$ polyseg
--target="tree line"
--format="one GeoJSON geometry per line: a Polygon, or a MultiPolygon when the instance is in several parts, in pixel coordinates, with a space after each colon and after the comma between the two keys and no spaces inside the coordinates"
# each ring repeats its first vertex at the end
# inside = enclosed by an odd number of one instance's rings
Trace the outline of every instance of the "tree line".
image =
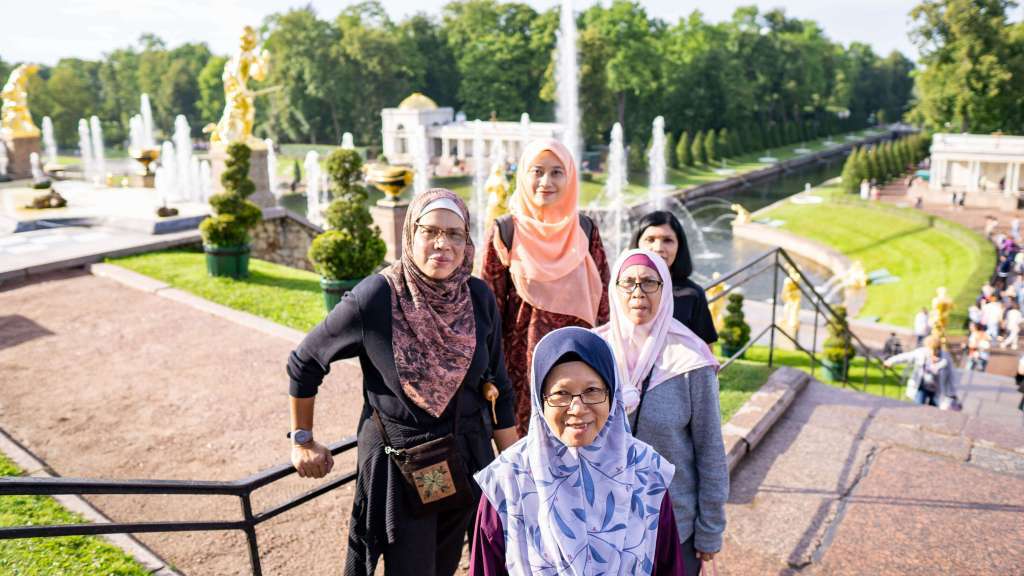
{"type": "Polygon", "coordinates": [[[856,194],[859,190],[861,182],[885,183],[904,174],[909,167],[915,166],[928,156],[932,135],[925,133],[919,133],[901,137],[895,140],[869,146],[856,147],[846,158],[841,176],[842,185],[845,191],[856,194]]]}
{"type": "MultiPolygon", "coordinates": [[[[866,44],[843,45],[828,38],[817,22],[788,17],[783,10],[760,11],[754,7],[738,8],[727,22],[710,23],[697,11],[673,23],[649,15],[639,1],[615,0],[608,5],[595,4],[577,15],[582,132],[589,146],[606,142],[612,123],[622,122],[628,142],[645,147],[654,116],[662,115],[675,142],[714,133],[714,145],[747,149],[756,139],[790,141],[794,132],[820,134],[861,127],[872,121],[898,121],[910,107],[913,63],[897,51],[880,57],[866,44]]],[[[369,0],[347,7],[331,20],[308,6],[268,15],[260,27],[261,40],[273,56],[269,78],[253,88],[272,88],[257,101],[257,135],[283,142],[339,143],[343,132],[350,131],[361,145],[380,143],[379,109],[395,105],[416,90],[473,118],[517,120],[524,111],[537,121],[553,121],[555,86],[553,57],[559,16],[557,7],[540,12],[523,3],[488,0],[452,1],[437,15],[417,14],[396,22],[389,17],[379,1],[369,0]]],[[[96,114],[102,121],[107,142],[117,146],[126,140],[129,117],[138,112],[140,92],[151,95],[157,129],[169,136],[176,114],[186,115],[196,137],[204,124],[216,121],[224,104],[220,77],[227,55],[214,55],[204,43],[170,47],[155,35],[144,35],[135,46],[116,49],[97,61],[67,58],[41,70],[30,86],[31,109],[38,122],[45,114],[52,117],[60,146],[76,147],[78,119],[96,114]]],[[[0,60],[0,74],[6,75],[14,64],[0,60]]]]}

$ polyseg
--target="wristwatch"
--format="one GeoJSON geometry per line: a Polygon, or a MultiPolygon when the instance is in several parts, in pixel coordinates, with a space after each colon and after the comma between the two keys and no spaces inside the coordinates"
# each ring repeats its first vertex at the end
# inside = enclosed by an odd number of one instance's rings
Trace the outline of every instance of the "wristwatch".
{"type": "Polygon", "coordinates": [[[303,445],[313,441],[313,436],[311,430],[297,429],[289,433],[290,436],[294,445],[303,445]]]}

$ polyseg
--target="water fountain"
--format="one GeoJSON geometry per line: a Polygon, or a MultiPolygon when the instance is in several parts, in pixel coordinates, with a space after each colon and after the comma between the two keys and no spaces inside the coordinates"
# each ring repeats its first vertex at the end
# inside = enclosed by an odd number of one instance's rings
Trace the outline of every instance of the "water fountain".
{"type": "Polygon", "coordinates": [[[582,141],[580,137],[578,95],[577,36],[575,16],[572,0],[563,0],[561,6],[559,32],[557,38],[557,47],[556,76],[557,80],[556,111],[557,122],[563,126],[562,142],[573,154],[579,164],[582,157],[582,141]]]}
{"type": "Polygon", "coordinates": [[[416,127],[412,144],[413,166],[415,172],[413,185],[414,189],[414,195],[418,195],[426,192],[429,188],[430,184],[429,163],[427,151],[427,138],[424,126],[420,125],[416,127]]]}
{"type": "Polygon", "coordinates": [[[342,138],[341,148],[346,149],[355,149],[354,143],[353,136],[350,132],[344,132],[342,138]]]}
{"type": "Polygon", "coordinates": [[[207,160],[202,160],[199,165],[199,181],[202,201],[206,202],[212,194],[212,182],[211,163],[207,160]]]}
{"type": "Polygon", "coordinates": [[[1,138],[0,140],[0,182],[8,181],[10,179],[7,173],[9,162],[6,146],[1,138]]]}
{"type": "Polygon", "coordinates": [[[521,114],[520,120],[521,142],[519,153],[515,156],[520,157],[525,150],[525,148],[531,139],[530,135],[531,131],[531,120],[529,114],[525,112],[521,114]]]}
{"type": "Polygon", "coordinates": [[[306,155],[304,161],[307,207],[307,218],[313,223],[322,227],[323,220],[321,210],[320,194],[321,172],[318,153],[314,150],[310,150],[306,155]]]}
{"type": "Polygon", "coordinates": [[[278,164],[273,140],[269,138],[264,140],[267,150],[267,161],[269,184],[270,189],[275,198],[280,198],[280,190],[277,169],[278,171],[278,164]]]}
{"type": "Polygon", "coordinates": [[[610,241],[613,248],[613,258],[620,254],[625,246],[625,238],[628,233],[624,228],[627,218],[625,218],[626,204],[624,197],[624,193],[628,184],[628,176],[622,126],[617,122],[612,126],[607,165],[606,187],[604,191],[607,211],[610,215],[610,241]]]}
{"type": "Polygon", "coordinates": [[[161,184],[163,185],[161,197],[164,201],[175,201],[180,200],[177,173],[176,151],[172,142],[168,141],[164,141],[161,147],[160,156],[160,166],[163,170],[157,172],[157,177],[155,181],[155,185],[159,190],[161,184]]]}
{"type": "MultiPolygon", "coordinates": [[[[478,119],[473,121],[473,168],[474,172],[473,183],[473,191],[471,212],[478,221],[484,221],[486,217],[486,192],[485,188],[487,176],[487,164],[483,134],[483,122],[478,119]]],[[[481,228],[475,241],[479,247],[483,241],[483,230],[481,228]]]]}
{"type": "Polygon", "coordinates": [[[656,205],[663,195],[666,187],[666,173],[664,120],[663,116],[657,116],[652,123],[652,136],[651,145],[648,155],[649,177],[649,191],[648,198],[652,205],[656,205]]]}
{"type": "Polygon", "coordinates": [[[191,130],[186,117],[178,114],[175,119],[173,136],[174,150],[174,162],[176,173],[175,183],[177,188],[176,196],[186,201],[198,201],[197,183],[192,179],[192,147],[191,130]]]}
{"type": "Polygon", "coordinates": [[[36,152],[30,152],[30,167],[32,180],[34,184],[38,184],[44,182],[46,178],[42,169],[39,154],[36,152]]]}
{"type": "Polygon", "coordinates": [[[94,167],[94,173],[93,182],[98,185],[104,184],[107,175],[105,157],[104,143],[101,124],[99,118],[95,115],[91,117],[89,122],[90,126],[92,150],[94,167]]]}
{"type": "Polygon", "coordinates": [[[142,126],[141,139],[141,148],[156,148],[156,144],[151,106],[148,94],[144,93],[140,95],[141,128],[142,126]]]}
{"type": "Polygon", "coordinates": [[[758,158],[758,162],[766,164],[773,164],[778,162],[777,158],[771,155],[771,151],[769,149],[766,155],[758,158]]]}
{"type": "Polygon", "coordinates": [[[47,164],[57,164],[57,146],[54,136],[52,120],[49,116],[45,116],[42,121],[42,134],[45,152],[46,152],[47,164]]]}
{"type": "Polygon", "coordinates": [[[721,167],[717,168],[713,170],[716,174],[723,175],[731,175],[735,173],[734,169],[728,167],[727,160],[723,158],[721,161],[721,167]]]}
{"type": "Polygon", "coordinates": [[[79,138],[79,150],[83,168],[83,173],[86,181],[92,182],[95,176],[96,171],[94,165],[91,139],[88,121],[83,118],[79,120],[78,128],[79,138]]]}

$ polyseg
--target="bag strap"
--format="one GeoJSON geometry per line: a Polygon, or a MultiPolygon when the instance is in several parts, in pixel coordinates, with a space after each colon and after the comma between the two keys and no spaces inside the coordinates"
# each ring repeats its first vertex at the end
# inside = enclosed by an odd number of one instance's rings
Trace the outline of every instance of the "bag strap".
{"type": "MultiPolygon", "coordinates": [[[[513,218],[511,214],[506,214],[494,220],[498,230],[499,236],[506,249],[511,250],[515,230],[513,218]]],[[[589,243],[592,239],[594,224],[593,220],[581,212],[579,214],[579,223],[587,238],[589,243]]]]}
{"type": "Polygon", "coordinates": [[[640,397],[636,411],[636,415],[632,431],[635,438],[636,434],[637,435],[639,427],[639,421],[642,405],[648,389],[653,372],[653,366],[651,370],[647,375],[644,380],[641,387],[640,397]]]}
{"type": "MultiPolygon", "coordinates": [[[[399,455],[402,451],[394,448],[388,436],[381,418],[377,409],[371,406],[372,415],[381,433],[385,446],[385,453],[399,455]]],[[[455,394],[454,419],[451,436],[456,437],[458,433],[458,428],[460,416],[459,408],[460,404],[460,394],[463,387],[460,385],[455,394]]]]}

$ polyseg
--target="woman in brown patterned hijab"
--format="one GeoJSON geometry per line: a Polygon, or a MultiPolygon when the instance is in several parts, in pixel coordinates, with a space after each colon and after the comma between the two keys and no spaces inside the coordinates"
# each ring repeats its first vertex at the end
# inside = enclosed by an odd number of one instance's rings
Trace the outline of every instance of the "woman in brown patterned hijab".
{"type": "Polygon", "coordinates": [[[442,413],[463,380],[475,350],[476,340],[474,316],[468,283],[472,267],[474,249],[468,230],[469,213],[463,201],[451,191],[435,187],[414,198],[407,212],[403,232],[403,249],[401,258],[381,273],[391,286],[392,318],[392,342],[401,386],[407,397],[436,418],[442,413]]]}
{"type": "Polygon", "coordinates": [[[292,431],[292,461],[301,477],[320,478],[331,471],[334,461],[326,445],[314,439],[314,400],[332,364],[347,357],[360,359],[362,410],[358,427],[357,471],[345,559],[345,576],[371,576],[382,557],[388,574],[398,576],[427,574],[450,576],[457,570],[466,534],[478,505],[479,489],[470,485],[471,498],[437,512],[424,512],[408,494],[408,486],[392,455],[452,435],[468,479],[494,459],[493,440],[499,451],[515,443],[515,397],[502,354],[501,317],[493,294],[484,281],[470,275],[475,250],[468,236],[470,220],[465,203],[449,190],[432,189],[414,198],[404,221],[402,258],[379,273],[367,277],[343,297],[327,317],[308,334],[289,357],[288,368],[292,431]]]}

